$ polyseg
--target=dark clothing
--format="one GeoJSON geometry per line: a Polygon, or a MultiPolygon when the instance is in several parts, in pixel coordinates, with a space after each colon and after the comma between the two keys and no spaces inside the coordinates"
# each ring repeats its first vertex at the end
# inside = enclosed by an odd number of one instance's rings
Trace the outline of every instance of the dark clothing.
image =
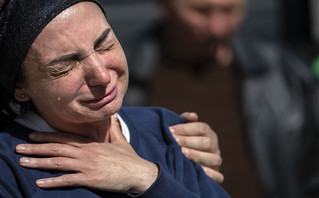
{"type": "Polygon", "coordinates": [[[203,73],[199,73],[195,74],[184,69],[174,69],[164,66],[159,66],[156,71],[156,75],[153,77],[154,81],[151,88],[149,102],[146,104],[158,106],[163,106],[176,112],[180,113],[184,111],[194,111],[198,113],[200,121],[209,123],[217,134],[219,139],[219,144],[223,161],[220,171],[224,174],[225,179],[222,185],[231,196],[236,197],[244,197],[248,194],[253,197],[262,197],[260,182],[258,182],[257,172],[253,164],[251,156],[244,137],[245,131],[240,102],[240,79],[236,78],[236,69],[234,66],[230,67],[213,67],[203,73]]]}
{"type": "MultiPolygon", "coordinates": [[[[313,179],[312,174],[319,170],[313,166],[311,161],[319,158],[314,155],[316,151],[313,147],[317,145],[318,137],[316,137],[318,133],[318,95],[315,80],[307,66],[292,54],[277,46],[266,43],[254,43],[243,45],[238,42],[235,44],[239,59],[242,64],[241,70],[243,75],[242,94],[243,108],[249,140],[264,185],[269,196],[305,198],[314,186],[308,185],[313,179]]],[[[315,188],[319,189],[318,184],[315,188]]]]}
{"type": "Polygon", "coordinates": [[[257,178],[259,177],[267,197],[303,197],[310,192],[318,191],[318,186],[316,182],[312,182],[314,170],[318,170],[311,161],[316,156],[314,148],[318,139],[317,135],[318,115],[316,82],[307,66],[294,56],[277,45],[266,42],[247,40],[240,37],[234,38],[233,47],[235,55],[234,64],[229,69],[223,68],[217,69],[213,66],[200,74],[182,67],[162,67],[161,62],[161,50],[158,38],[158,27],[149,29],[137,39],[136,45],[132,45],[134,50],[127,49],[128,60],[131,78],[125,104],[135,104],[160,105],[178,112],[187,111],[199,112],[200,120],[207,122],[218,133],[223,160],[221,171],[225,176],[225,189],[234,197],[254,197],[260,195],[257,178]],[[254,174],[256,164],[259,174],[254,174]],[[214,73],[219,72],[222,76],[218,77],[214,73]],[[254,160],[252,163],[250,153],[254,160]],[[235,183],[229,184],[227,180],[235,183]],[[238,174],[233,174],[236,170],[238,174]]]}
{"type": "Polygon", "coordinates": [[[154,162],[158,165],[160,170],[158,178],[155,182],[147,191],[140,195],[132,196],[134,195],[105,192],[83,188],[73,188],[43,189],[39,188],[35,185],[35,181],[41,178],[54,177],[65,174],[57,171],[49,171],[28,169],[19,165],[19,159],[22,156],[15,153],[16,144],[31,143],[27,137],[31,130],[16,123],[13,123],[1,130],[0,135],[0,185],[0,197],[80,197],[142,197],[149,198],[165,197],[169,198],[184,197],[213,198],[218,197],[227,198],[229,197],[223,189],[206,175],[199,164],[191,162],[183,155],[179,146],[169,131],[168,127],[174,124],[185,122],[182,118],[170,111],[160,108],[153,108],[125,107],[120,110],[119,114],[126,124],[130,133],[130,143],[139,156],[147,160],[154,162]]]}

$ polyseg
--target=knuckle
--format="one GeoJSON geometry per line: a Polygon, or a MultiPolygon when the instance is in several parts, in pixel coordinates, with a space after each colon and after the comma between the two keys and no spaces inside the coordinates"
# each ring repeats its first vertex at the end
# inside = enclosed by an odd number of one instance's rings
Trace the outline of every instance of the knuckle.
{"type": "Polygon", "coordinates": [[[204,150],[211,150],[212,147],[213,149],[213,140],[209,137],[204,137],[202,140],[202,146],[204,150]]]}
{"type": "Polygon", "coordinates": [[[178,138],[178,142],[180,146],[183,146],[187,144],[187,142],[185,138],[186,137],[181,136],[179,137],[178,138]]]}
{"type": "Polygon", "coordinates": [[[191,149],[187,149],[187,152],[184,152],[185,156],[190,160],[192,160],[192,161],[200,163],[201,159],[199,155],[193,150],[191,149]]]}
{"type": "Polygon", "coordinates": [[[27,152],[30,153],[37,153],[41,150],[38,145],[34,145],[30,144],[31,145],[27,145],[26,148],[27,152]]]}
{"type": "Polygon", "coordinates": [[[215,132],[211,127],[211,126],[206,123],[202,122],[201,122],[198,127],[199,130],[201,134],[212,138],[217,138],[216,136],[217,134],[215,132]]]}
{"type": "Polygon", "coordinates": [[[195,154],[192,149],[188,149],[186,150],[188,151],[183,153],[190,159],[195,160],[195,154]]]}
{"type": "Polygon", "coordinates": [[[38,159],[31,159],[31,162],[32,166],[37,167],[41,166],[40,165],[40,163],[38,159]]]}
{"type": "Polygon", "coordinates": [[[50,144],[49,146],[51,151],[57,154],[58,154],[62,153],[62,149],[60,144],[50,144]]]}
{"type": "Polygon", "coordinates": [[[61,167],[64,163],[64,160],[61,158],[53,158],[52,160],[53,164],[57,167],[61,167]]]}
{"type": "Polygon", "coordinates": [[[69,176],[66,175],[66,176],[61,177],[61,178],[62,181],[60,181],[68,186],[73,184],[74,182],[73,183],[73,178],[69,176]]]}
{"type": "Polygon", "coordinates": [[[198,129],[201,133],[201,134],[211,138],[212,139],[216,139],[216,140],[218,139],[217,135],[214,130],[213,130],[209,124],[203,122],[199,122],[198,129]]]}
{"type": "Polygon", "coordinates": [[[199,131],[203,133],[204,134],[205,134],[209,131],[213,131],[212,130],[208,124],[203,122],[200,122],[198,127],[199,131]]]}
{"type": "Polygon", "coordinates": [[[223,161],[221,157],[217,155],[214,155],[212,159],[212,166],[215,166],[220,167],[222,165],[222,161],[223,161]]]}

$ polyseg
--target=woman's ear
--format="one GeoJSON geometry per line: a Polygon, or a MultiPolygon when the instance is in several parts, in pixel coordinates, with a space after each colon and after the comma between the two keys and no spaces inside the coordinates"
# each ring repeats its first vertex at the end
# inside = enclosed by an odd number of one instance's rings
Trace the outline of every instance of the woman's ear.
{"type": "Polygon", "coordinates": [[[30,96],[26,93],[25,92],[21,85],[20,85],[17,83],[16,83],[14,92],[14,96],[16,100],[21,102],[25,102],[30,100],[30,96]]]}

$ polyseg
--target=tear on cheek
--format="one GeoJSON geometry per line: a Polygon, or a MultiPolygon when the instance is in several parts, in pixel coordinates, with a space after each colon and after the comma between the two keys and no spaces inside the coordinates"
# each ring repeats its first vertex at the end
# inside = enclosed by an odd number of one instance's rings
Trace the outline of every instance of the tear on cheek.
{"type": "Polygon", "coordinates": [[[57,101],[61,101],[61,97],[59,97],[58,96],[57,101]]]}

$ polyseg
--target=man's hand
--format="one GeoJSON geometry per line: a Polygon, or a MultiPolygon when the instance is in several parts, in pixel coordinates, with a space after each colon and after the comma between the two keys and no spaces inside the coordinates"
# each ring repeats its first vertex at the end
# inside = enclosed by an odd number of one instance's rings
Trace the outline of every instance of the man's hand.
{"type": "Polygon", "coordinates": [[[181,147],[183,152],[187,158],[193,161],[200,163],[207,175],[217,182],[222,184],[224,177],[219,171],[222,161],[218,144],[218,138],[215,132],[205,123],[201,122],[197,122],[199,116],[195,113],[184,113],[180,115],[190,123],[174,125],[170,127],[171,132],[181,147]]]}
{"type": "Polygon", "coordinates": [[[112,118],[111,128],[109,134],[109,139],[110,143],[98,143],[77,135],[64,133],[56,133],[38,132],[30,134],[30,139],[37,142],[50,142],[42,144],[25,144],[16,146],[16,151],[21,154],[43,156],[51,156],[43,158],[21,157],[20,164],[25,167],[36,169],[49,169],[72,172],[75,173],[67,174],[53,178],[44,178],[35,182],[39,187],[46,188],[73,186],[80,186],[107,191],[127,193],[141,193],[148,189],[156,179],[158,175],[158,169],[157,165],[143,159],[137,155],[131,146],[126,140],[122,134],[117,120],[112,118]]]}

